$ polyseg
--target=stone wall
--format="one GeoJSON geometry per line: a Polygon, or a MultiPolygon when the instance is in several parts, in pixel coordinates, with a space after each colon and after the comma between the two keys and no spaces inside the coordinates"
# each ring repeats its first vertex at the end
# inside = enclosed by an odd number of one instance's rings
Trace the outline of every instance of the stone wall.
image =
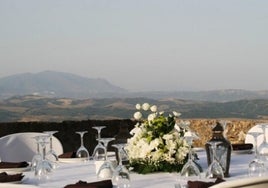
{"type": "MultiPolygon", "coordinates": [[[[75,121],[65,121],[60,123],[50,122],[24,122],[4,123],[0,123],[0,137],[9,134],[21,132],[38,132],[54,130],[59,131],[55,135],[63,144],[64,151],[73,151],[77,149],[80,145],[80,139],[79,135],[74,132],[79,131],[83,131],[85,130],[89,132],[84,135],[84,144],[88,149],[91,154],[96,144],[96,137],[97,131],[91,128],[94,126],[107,126],[102,132],[102,137],[115,137],[117,142],[124,142],[129,136],[130,138],[129,132],[136,123],[128,119],[123,120],[97,120],[75,121]]],[[[263,120],[251,120],[231,119],[227,127],[227,136],[229,140],[233,143],[242,142],[243,133],[246,134],[249,129],[258,123],[265,121],[263,120]]],[[[211,138],[211,126],[216,124],[216,119],[191,119],[191,129],[195,131],[199,135],[200,139],[194,142],[194,146],[203,147],[206,142],[211,138]]]]}
{"type": "Polygon", "coordinates": [[[75,121],[65,121],[60,123],[52,122],[24,122],[4,123],[0,123],[0,137],[10,134],[14,133],[25,132],[39,132],[56,130],[59,132],[54,135],[61,141],[65,152],[69,151],[73,151],[77,149],[80,145],[80,136],[74,132],[79,131],[89,131],[84,136],[84,144],[87,148],[91,154],[94,148],[97,143],[96,138],[97,134],[96,130],[91,127],[96,126],[106,126],[106,128],[102,130],[102,137],[115,137],[117,142],[125,141],[130,136],[129,132],[135,124],[133,121],[127,119],[125,120],[97,120],[75,121]]]}

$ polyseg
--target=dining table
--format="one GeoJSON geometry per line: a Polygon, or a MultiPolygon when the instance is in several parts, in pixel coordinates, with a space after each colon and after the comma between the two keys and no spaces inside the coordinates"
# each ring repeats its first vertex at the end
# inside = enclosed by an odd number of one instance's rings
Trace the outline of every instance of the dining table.
{"type": "MultiPolygon", "coordinates": [[[[82,181],[91,182],[101,181],[102,180],[97,178],[96,172],[95,161],[86,161],[88,162],[71,160],[69,161],[59,161],[57,168],[50,173],[48,179],[43,180],[39,180],[34,174],[31,170],[23,172],[24,177],[20,184],[21,184],[21,187],[33,186],[43,188],[62,188],[69,184],[74,184],[80,180],[82,181]]],[[[131,184],[131,188],[164,188],[174,188],[181,180],[179,173],[175,172],[171,173],[161,172],[146,174],[139,174],[134,172],[130,172],[131,184]]],[[[226,181],[235,179],[248,178],[248,165],[250,161],[254,158],[254,154],[251,152],[235,152],[233,151],[231,155],[230,167],[229,172],[230,176],[225,178],[226,181]]],[[[207,160],[207,156],[205,150],[199,148],[196,152],[199,159],[197,160],[198,164],[202,167],[203,171],[201,174],[201,180],[203,179],[204,171],[208,168],[207,160]]]]}

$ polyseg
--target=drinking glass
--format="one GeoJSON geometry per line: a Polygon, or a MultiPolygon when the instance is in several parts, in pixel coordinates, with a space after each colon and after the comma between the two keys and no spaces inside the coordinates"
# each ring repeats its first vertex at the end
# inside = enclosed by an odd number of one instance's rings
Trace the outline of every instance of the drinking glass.
{"type": "Polygon", "coordinates": [[[264,133],[258,132],[248,132],[248,136],[249,135],[253,136],[254,140],[254,158],[249,164],[248,171],[248,175],[251,176],[262,176],[264,174],[265,170],[264,164],[262,160],[259,159],[258,151],[258,147],[257,142],[259,136],[263,134],[264,133]]]}
{"type": "Polygon", "coordinates": [[[53,169],[56,169],[58,166],[57,161],[58,163],[58,157],[56,153],[53,148],[53,135],[59,131],[45,131],[44,133],[48,135],[49,141],[49,150],[46,155],[46,158],[51,161],[52,166],[53,164],[53,169]]]}
{"type": "Polygon", "coordinates": [[[109,160],[107,155],[108,143],[116,139],[114,138],[102,138],[101,137],[100,142],[102,142],[105,148],[105,160],[101,166],[100,167],[97,173],[97,177],[101,179],[112,178],[113,172],[114,172],[114,168],[111,161],[109,160]]]}
{"type": "Polygon", "coordinates": [[[211,163],[206,171],[205,176],[207,178],[219,178],[223,179],[224,178],[224,174],[223,169],[219,162],[218,161],[217,157],[216,152],[217,145],[222,143],[223,142],[218,142],[212,141],[214,142],[208,142],[209,145],[210,143],[212,150],[212,155],[213,159],[211,163]]]}
{"type": "Polygon", "coordinates": [[[49,144],[49,140],[48,142],[49,137],[47,136],[40,136],[38,143],[40,144],[42,151],[42,158],[40,162],[38,162],[34,173],[38,180],[47,180],[49,177],[49,173],[52,172],[53,167],[51,163],[46,157],[46,145],[49,144]]]}
{"type": "Polygon", "coordinates": [[[84,147],[84,143],[83,138],[84,134],[88,132],[89,131],[77,131],[76,133],[80,135],[81,144],[77,151],[76,152],[76,157],[79,158],[84,158],[85,161],[88,161],[89,157],[89,153],[87,149],[84,147]]]}
{"type": "Polygon", "coordinates": [[[183,167],[180,174],[181,177],[186,177],[187,179],[192,178],[199,179],[200,177],[200,171],[198,167],[194,161],[192,154],[192,144],[193,140],[197,138],[197,135],[195,134],[191,134],[191,136],[186,136],[185,139],[189,145],[188,161],[187,162],[183,167]]]}
{"type": "Polygon", "coordinates": [[[123,165],[122,161],[122,157],[125,157],[124,152],[125,154],[124,148],[125,144],[121,143],[117,144],[111,145],[116,148],[117,148],[118,158],[118,164],[113,173],[112,182],[113,180],[113,185],[114,185],[118,188],[126,188],[130,187],[130,175],[128,169],[123,165]]]}
{"type": "Polygon", "coordinates": [[[36,136],[32,138],[35,139],[36,144],[37,146],[36,150],[36,154],[33,156],[31,164],[31,170],[32,170],[34,171],[38,163],[42,160],[42,156],[40,152],[40,144],[39,142],[41,137],[40,136],[36,136]]]}
{"type": "Polygon", "coordinates": [[[101,138],[101,130],[104,128],[106,128],[106,126],[96,126],[91,128],[96,129],[98,134],[97,133],[97,137],[96,139],[98,142],[93,151],[92,158],[95,160],[105,160],[105,148],[101,142],[100,140],[101,138]]]}
{"type": "Polygon", "coordinates": [[[226,120],[220,120],[219,122],[222,126],[224,131],[223,132],[224,139],[225,137],[228,141],[227,132],[228,132],[227,125],[229,125],[230,121],[226,120]]]}
{"type": "Polygon", "coordinates": [[[266,134],[266,129],[268,128],[268,124],[261,124],[259,125],[262,130],[263,134],[263,141],[259,146],[258,150],[260,157],[263,162],[267,162],[268,160],[268,146],[266,134]]]}

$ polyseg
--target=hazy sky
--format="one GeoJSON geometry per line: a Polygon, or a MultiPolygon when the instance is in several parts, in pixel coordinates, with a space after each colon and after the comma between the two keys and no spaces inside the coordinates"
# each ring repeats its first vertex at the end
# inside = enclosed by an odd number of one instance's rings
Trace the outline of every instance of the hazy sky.
{"type": "Polygon", "coordinates": [[[268,89],[268,0],[262,0],[111,0],[0,0],[0,77],[27,72],[35,73],[46,70],[52,70],[72,73],[91,78],[105,78],[113,84],[131,90],[194,90],[231,89],[240,89],[259,90],[268,89]]]}

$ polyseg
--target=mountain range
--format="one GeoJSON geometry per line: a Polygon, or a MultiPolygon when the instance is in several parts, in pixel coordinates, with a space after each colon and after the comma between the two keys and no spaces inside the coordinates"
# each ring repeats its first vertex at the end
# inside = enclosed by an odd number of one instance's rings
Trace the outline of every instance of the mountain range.
{"type": "Polygon", "coordinates": [[[172,98],[187,100],[222,102],[241,100],[260,99],[268,99],[268,91],[253,91],[237,89],[202,91],[159,91],[137,92],[130,92],[125,89],[115,85],[104,79],[84,77],[69,73],[52,71],[44,71],[37,73],[28,73],[18,74],[1,78],[0,79],[0,99],[6,99],[14,96],[33,95],[37,95],[49,97],[82,99],[93,98],[112,98],[116,97],[125,98],[142,97],[155,99],[172,98]]]}
{"type": "Polygon", "coordinates": [[[18,95],[27,95],[32,94],[44,96],[57,97],[85,98],[90,97],[105,95],[109,96],[109,94],[116,93],[122,93],[126,92],[126,90],[111,84],[107,80],[103,79],[96,79],[83,77],[69,73],[62,72],[48,71],[37,73],[26,73],[9,76],[0,79],[0,98],[6,98],[18,95]]]}
{"type": "Polygon", "coordinates": [[[5,77],[0,79],[0,122],[33,121],[60,121],[73,120],[96,119],[127,119],[132,118],[135,108],[135,104],[147,102],[151,104],[158,105],[161,110],[166,111],[177,111],[182,113],[182,118],[234,118],[257,119],[268,119],[268,91],[251,91],[234,89],[226,90],[204,91],[177,91],[169,92],[165,91],[153,92],[130,92],[123,88],[116,86],[104,79],[95,79],[87,78],[68,73],[49,71],[45,71],[36,74],[26,73],[5,77]]]}

